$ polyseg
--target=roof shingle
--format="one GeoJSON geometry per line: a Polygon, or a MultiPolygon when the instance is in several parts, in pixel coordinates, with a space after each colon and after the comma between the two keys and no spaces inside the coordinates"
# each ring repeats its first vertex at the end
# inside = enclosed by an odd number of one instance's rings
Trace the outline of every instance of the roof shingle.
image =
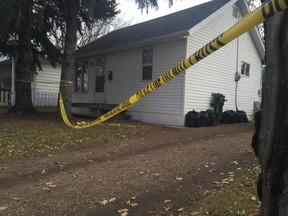
{"type": "Polygon", "coordinates": [[[161,17],[141,23],[130,26],[117,30],[111,32],[79,49],[76,53],[78,56],[87,54],[92,53],[100,53],[105,51],[122,47],[149,39],[171,34],[184,31],[187,31],[196,25],[230,1],[231,0],[214,0],[209,2],[208,2],[177,12],[161,17]]]}

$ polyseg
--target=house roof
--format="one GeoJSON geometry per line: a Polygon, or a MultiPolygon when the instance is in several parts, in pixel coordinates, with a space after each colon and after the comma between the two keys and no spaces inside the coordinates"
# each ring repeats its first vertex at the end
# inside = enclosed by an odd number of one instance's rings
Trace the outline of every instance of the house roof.
{"type": "MultiPolygon", "coordinates": [[[[226,5],[233,5],[238,0],[214,0],[190,8],[161,17],[113,31],[79,49],[76,53],[77,57],[81,57],[108,53],[119,50],[127,49],[153,41],[162,40],[179,36],[184,37],[182,36],[188,35],[191,29],[200,25],[208,16],[212,17],[218,11],[226,5]]],[[[246,15],[248,11],[244,11],[246,15]]],[[[260,44],[258,48],[262,48],[260,44]]],[[[242,11],[243,13],[243,6],[242,11]]]]}

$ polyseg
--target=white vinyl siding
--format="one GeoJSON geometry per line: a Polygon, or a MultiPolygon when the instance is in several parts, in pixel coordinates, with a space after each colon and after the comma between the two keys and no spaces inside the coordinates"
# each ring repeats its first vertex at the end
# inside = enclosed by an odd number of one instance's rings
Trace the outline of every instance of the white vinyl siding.
{"type": "MultiPolygon", "coordinates": [[[[234,80],[236,69],[237,41],[235,40],[225,46],[201,61],[187,70],[186,78],[185,101],[185,105],[184,114],[192,110],[200,111],[212,108],[210,105],[212,97],[211,93],[219,93],[224,94],[227,101],[225,102],[223,110],[231,109],[235,111],[235,90],[236,84],[234,80]]],[[[241,66],[241,61],[248,62],[250,63],[250,77],[245,77],[240,79],[238,87],[238,109],[246,111],[249,116],[253,115],[253,101],[259,101],[258,91],[260,87],[261,62],[260,57],[252,41],[252,39],[249,33],[246,33],[239,38],[239,48],[238,71],[240,74],[241,66]]],[[[215,38],[234,24],[238,20],[232,16],[232,6],[211,22],[206,25],[194,34],[188,38],[188,55],[192,54],[208,42],[215,38]]]]}
{"type": "Polygon", "coordinates": [[[37,73],[34,77],[34,81],[32,84],[32,91],[33,89],[40,92],[54,92],[58,93],[59,89],[59,85],[61,73],[61,65],[57,65],[55,69],[53,66],[52,66],[47,62],[42,62],[42,71],[37,71],[37,73]]]}
{"type": "MultiPolygon", "coordinates": [[[[153,76],[151,81],[142,81],[142,51],[144,48],[113,54],[106,57],[106,71],[113,71],[113,80],[106,83],[106,104],[119,104],[157,78],[185,58],[186,42],[183,38],[182,40],[153,46],[153,76]]],[[[129,111],[133,119],[154,123],[176,125],[180,125],[182,116],[183,104],[183,93],[184,75],[180,74],[179,76],[142,99],[130,108],[129,111]]]]}
{"type": "Polygon", "coordinates": [[[33,81],[31,85],[32,95],[32,102],[34,106],[44,107],[48,106],[55,107],[57,106],[59,89],[61,73],[61,65],[57,65],[56,68],[52,66],[51,65],[50,63],[46,61],[42,61],[41,64],[43,70],[41,71],[37,71],[37,74],[34,75],[34,77],[33,81]]]}

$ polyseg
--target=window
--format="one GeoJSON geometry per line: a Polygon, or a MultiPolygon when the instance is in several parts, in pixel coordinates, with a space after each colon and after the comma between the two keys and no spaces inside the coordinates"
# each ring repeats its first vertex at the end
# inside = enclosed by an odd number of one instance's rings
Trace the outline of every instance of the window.
{"type": "Polygon", "coordinates": [[[100,58],[96,59],[96,79],[95,92],[104,92],[105,77],[104,76],[104,66],[105,60],[103,58],[100,58]]]}
{"type": "Polygon", "coordinates": [[[142,61],[142,80],[152,80],[152,74],[153,68],[152,64],[153,60],[153,50],[151,49],[146,49],[148,50],[143,50],[142,61]]]}
{"type": "Polygon", "coordinates": [[[81,62],[77,62],[76,65],[76,92],[88,92],[88,61],[85,61],[81,62]]]}
{"type": "Polygon", "coordinates": [[[250,64],[243,62],[241,62],[241,74],[246,76],[250,76],[250,64]]]}

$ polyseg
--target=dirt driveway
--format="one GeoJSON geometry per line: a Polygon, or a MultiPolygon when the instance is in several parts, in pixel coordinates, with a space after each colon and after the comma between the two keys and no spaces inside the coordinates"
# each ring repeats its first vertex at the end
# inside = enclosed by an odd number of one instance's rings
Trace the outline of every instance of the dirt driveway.
{"type": "Polygon", "coordinates": [[[123,212],[129,210],[129,215],[145,216],[150,215],[177,215],[177,209],[190,205],[194,200],[215,188],[215,182],[227,177],[229,171],[235,172],[236,176],[257,162],[250,147],[251,138],[254,129],[252,123],[242,123],[244,124],[225,125],[203,128],[179,128],[159,127],[151,133],[123,140],[117,140],[81,150],[64,152],[54,155],[48,155],[42,157],[0,161],[0,207],[9,207],[0,213],[4,216],[33,215],[90,215],[119,216],[123,212]],[[166,204],[169,203],[169,209],[165,211],[166,204]]]}

